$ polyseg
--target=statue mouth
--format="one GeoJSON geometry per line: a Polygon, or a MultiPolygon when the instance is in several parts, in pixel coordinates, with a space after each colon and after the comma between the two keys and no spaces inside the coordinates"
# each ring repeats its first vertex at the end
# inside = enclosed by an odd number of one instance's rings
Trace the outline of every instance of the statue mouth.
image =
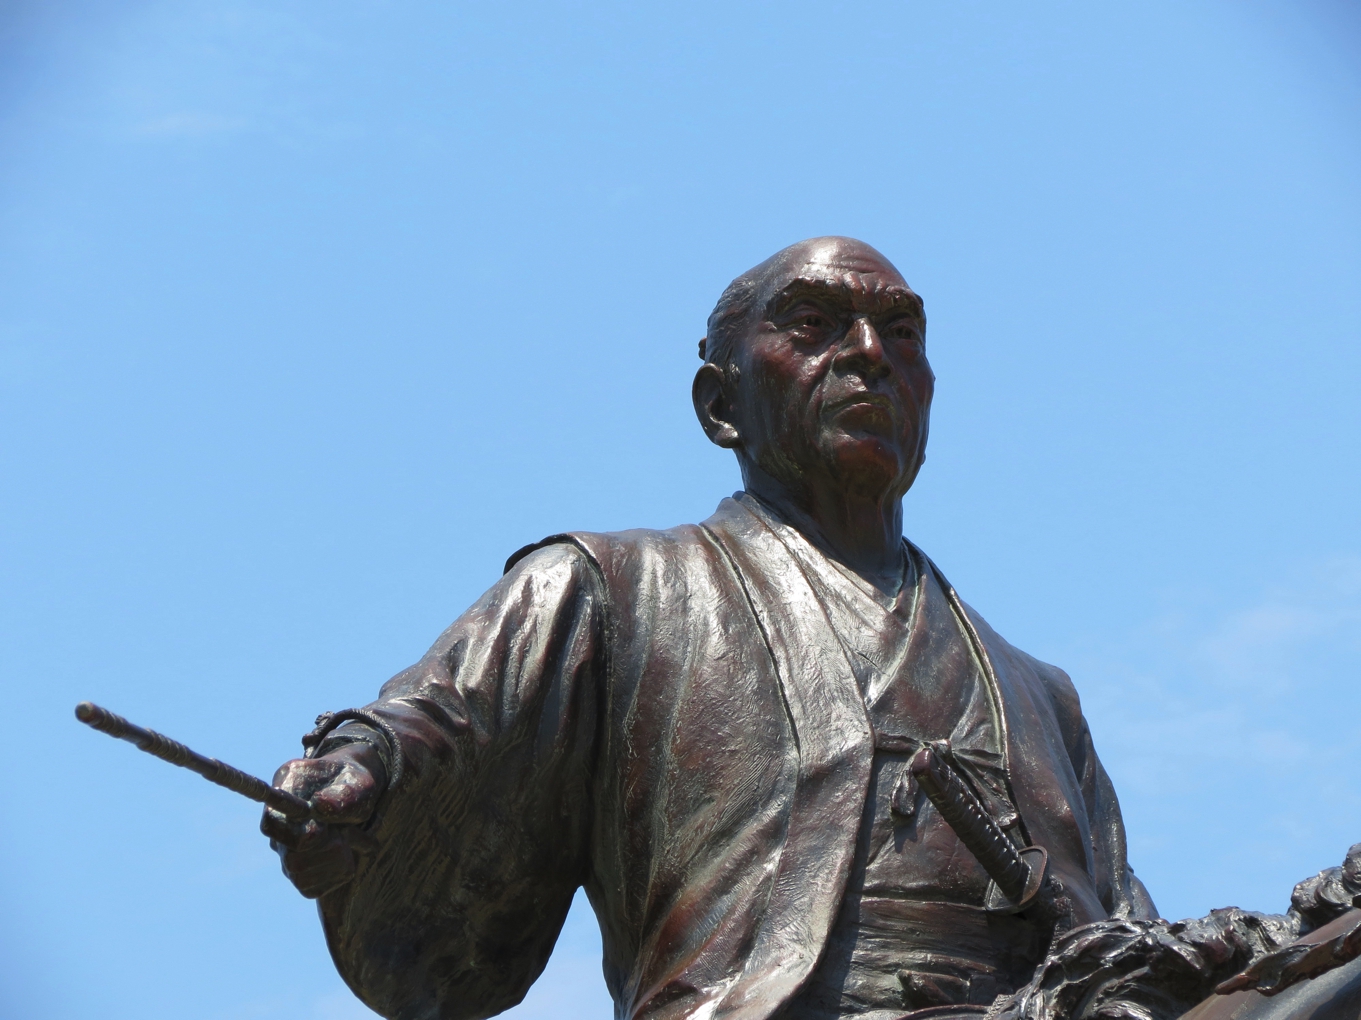
{"type": "Polygon", "coordinates": [[[857,393],[832,402],[825,411],[826,416],[852,422],[862,422],[866,424],[891,424],[895,417],[893,403],[884,395],[872,393],[857,393]]]}
{"type": "Polygon", "coordinates": [[[833,412],[852,406],[868,405],[888,410],[892,410],[892,401],[884,394],[867,391],[858,391],[832,401],[829,406],[829,410],[833,412]]]}

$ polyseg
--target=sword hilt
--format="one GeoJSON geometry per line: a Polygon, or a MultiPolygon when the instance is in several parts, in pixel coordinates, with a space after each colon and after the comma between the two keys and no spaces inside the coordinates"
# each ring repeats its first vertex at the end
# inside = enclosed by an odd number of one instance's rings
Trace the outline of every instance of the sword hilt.
{"type": "Polygon", "coordinates": [[[909,769],[938,812],[979,862],[992,880],[986,903],[989,910],[1007,912],[1025,909],[1035,900],[1044,882],[1048,854],[1040,847],[1017,848],[988,812],[951,763],[948,741],[924,745],[909,762],[909,769]]]}

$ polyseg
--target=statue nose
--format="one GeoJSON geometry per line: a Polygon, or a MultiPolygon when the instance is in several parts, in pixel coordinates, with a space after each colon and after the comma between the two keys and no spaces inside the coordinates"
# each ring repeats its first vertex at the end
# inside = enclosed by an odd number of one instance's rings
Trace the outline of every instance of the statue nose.
{"type": "Polygon", "coordinates": [[[847,333],[836,359],[843,368],[857,367],[877,375],[887,374],[889,369],[881,338],[871,322],[864,316],[858,316],[853,321],[847,333]]]}

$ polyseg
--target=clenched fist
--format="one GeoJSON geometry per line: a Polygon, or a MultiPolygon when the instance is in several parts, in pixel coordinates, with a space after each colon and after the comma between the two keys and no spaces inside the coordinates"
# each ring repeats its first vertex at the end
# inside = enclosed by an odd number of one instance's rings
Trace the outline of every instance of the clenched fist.
{"type": "Polygon", "coordinates": [[[312,802],[314,818],[292,822],[281,813],[266,807],[260,827],[282,859],[283,872],[305,897],[316,898],[347,883],[356,870],[355,851],[368,845],[370,839],[359,829],[372,815],[387,781],[387,773],[376,747],[363,740],[343,746],[317,759],[295,759],[282,765],[274,776],[273,785],[312,802]]]}

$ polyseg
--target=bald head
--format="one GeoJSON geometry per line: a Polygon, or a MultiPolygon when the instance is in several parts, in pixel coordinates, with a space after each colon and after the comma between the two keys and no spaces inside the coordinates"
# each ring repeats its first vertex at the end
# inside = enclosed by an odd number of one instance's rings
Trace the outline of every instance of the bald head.
{"type": "Polygon", "coordinates": [[[706,337],[701,343],[700,358],[721,367],[730,361],[733,345],[750,326],[803,287],[836,287],[854,295],[859,303],[882,305],[890,303],[911,306],[920,317],[923,304],[888,259],[867,243],[848,237],[828,236],[804,240],[786,247],[733,280],[724,291],[709,318],[706,337]]]}
{"type": "Polygon", "coordinates": [[[901,501],[924,460],[934,379],[926,353],[923,305],[890,262],[868,244],[845,237],[821,237],[791,245],[733,281],[712,314],[691,393],[697,417],[710,441],[737,454],[744,488],[884,591],[895,591],[902,578],[901,501]]]}

